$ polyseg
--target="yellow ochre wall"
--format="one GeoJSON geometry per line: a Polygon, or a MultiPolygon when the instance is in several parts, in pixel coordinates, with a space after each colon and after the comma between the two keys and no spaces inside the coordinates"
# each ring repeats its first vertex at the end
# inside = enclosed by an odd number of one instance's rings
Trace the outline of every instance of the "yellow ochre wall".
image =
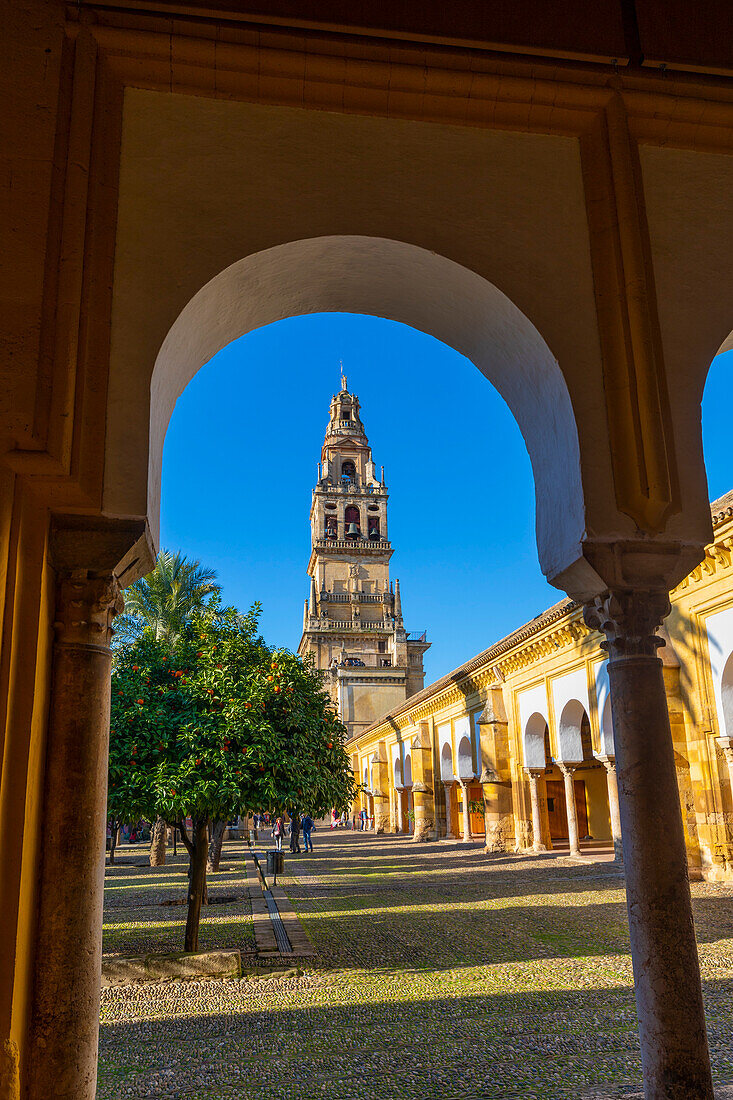
{"type": "MultiPolygon", "coordinates": [[[[431,734],[433,750],[436,836],[445,836],[444,790],[441,781],[439,732],[450,725],[454,768],[457,774],[457,730],[464,731],[467,718],[481,744],[476,779],[482,778],[489,846],[521,850],[531,845],[531,818],[522,711],[534,700],[542,700],[549,730],[551,758],[561,757],[558,735],[559,714],[555,713],[554,690],[562,679],[574,676],[586,697],[581,700],[590,720],[592,749],[596,760],[603,752],[595,670],[605,658],[600,636],[584,626],[581,608],[566,600],[396,708],[351,741],[350,747],[362,778],[365,764],[376,752],[389,760],[390,806],[395,804],[393,760],[400,744],[406,753],[420,725],[431,734]],[[503,822],[498,839],[489,826],[490,819],[503,822]],[[486,783],[488,767],[500,784],[486,783]]],[[[710,655],[710,643],[705,619],[733,607],[733,496],[732,492],[712,505],[715,536],[703,562],[671,593],[672,611],[664,626],[668,640],[661,653],[676,758],[680,796],[691,873],[713,881],[733,879],[733,802],[730,777],[724,751],[726,730],[716,704],[710,655]]],[[[580,765],[574,775],[586,783],[589,834],[598,842],[612,839],[605,769],[580,765]]],[[[559,768],[552,766],[543,778],[562,780],[559,768]]],[[[453,831],[462,830],[453,810],[453,831]]],[[[540,783],[541,800],[546,808],[546,790],[540,783]]],[[[393,812],[390,827],[397,828],[393,812]]]]}

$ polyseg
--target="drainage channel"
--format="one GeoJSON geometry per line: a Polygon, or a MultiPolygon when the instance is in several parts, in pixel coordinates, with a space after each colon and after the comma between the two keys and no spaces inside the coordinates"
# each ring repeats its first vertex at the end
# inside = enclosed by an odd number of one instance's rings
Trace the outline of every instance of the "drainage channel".
{"type": "Polygon", "coordinates": [[[273,928],[278,949],[281,954],[293,954],[293,948],[286,932],[283,920],[271,891],[267,886],[265,876],[261,865],[264,860],[264,853],[255,851],[250,845],[257,870],[259,874],[263,893],[273,928]]]}
{"type": "Polygon", "coordinates": [[[263,891],[266,902],[273,927],[278,948],[281,954],[293,954],[293,949],[285,929],[283,921],[271,892],[268,888],[263,891]]]}

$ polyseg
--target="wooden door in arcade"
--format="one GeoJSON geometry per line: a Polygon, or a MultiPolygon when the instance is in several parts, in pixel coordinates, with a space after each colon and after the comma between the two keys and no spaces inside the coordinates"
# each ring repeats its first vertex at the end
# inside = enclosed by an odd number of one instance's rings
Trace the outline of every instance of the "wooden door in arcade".
{"type": "Polygon", "coordinates": [[[485,832],[484,801],[483,796],[483,790],[480,784],[469,786],[468,791],[470,824],[470,828],[472,836],[483,835],[485,832]]]}
{"type": "MultiPolygon", "coordinates": [[[[568,839],[568,829],[564,782],[555,780],[546,780],[548,819],[551,839],[568,839]]],[[[575,779],[574,784],[575,803],[578,826],[578,835],[581,840],[588,835],[588,823],[585,781],[575,779]]]]}

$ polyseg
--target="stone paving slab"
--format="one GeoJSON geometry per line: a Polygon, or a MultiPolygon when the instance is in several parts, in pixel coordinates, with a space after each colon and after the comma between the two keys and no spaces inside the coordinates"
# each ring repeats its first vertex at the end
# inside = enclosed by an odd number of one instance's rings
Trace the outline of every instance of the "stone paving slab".
{"type": "Polygon", "coordinates": [[[245,857],[245,864],[255,937],[258,954],[268,956],[279,955],[274,929],[263,893],[260,879],[253,856],[248,853],[245,857]]]}
{"type": "Polygon", "coordinates": [[[271,888],[271,893],[275,901],[293,950],[293,954],[303,958],[313,958],[317,953],[283,888],[279,885],[271,888]]]}

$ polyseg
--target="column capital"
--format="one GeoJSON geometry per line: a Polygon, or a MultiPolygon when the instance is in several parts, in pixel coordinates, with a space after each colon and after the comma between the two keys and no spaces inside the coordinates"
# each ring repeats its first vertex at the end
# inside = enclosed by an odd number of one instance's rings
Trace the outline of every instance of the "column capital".
{"type": "Polygon", "coordinates": [[[525,766],[524,770],[526,771],[531,778],[538,779],[544,774],[546,769],[543,767],[539,768],[537,767],[525,766]]]}
{"type": "Polygon", "coordinates": [[[85,570],[76,570],[59,576],[56,588],[56,617],[53,625],[56,635],[56,645],[67,646],[89,646],[109,648],[113,632],[112,623],[114,617],[122,612],[124,605],[118,581],[112,572],[89,576],[85,570]]]}
{"type": "Polygon", "coordinates": [[[580,766],[580,762],[566,762],[556,761],[557,765],[559,769],[564,776],[572,776],[577,768],[580,766]]]}
{"type": "Polygon", "coordinates": [[[609,772],[614,771],[616,766],[615,755],[596,756],[596,759],[603,764],[605,769],[609,772]]]}
{"type": "Polygon", "coordinates": [[[654,657],[657,649],[666,643],[656,632],[670,612],[669,592],[665,589],[617,589],[598,597],[584,607],[584,619],[587,626],[604,634],[606,640],[600,644],[607,650],[610,660],[639,656],[654,657]]]}

